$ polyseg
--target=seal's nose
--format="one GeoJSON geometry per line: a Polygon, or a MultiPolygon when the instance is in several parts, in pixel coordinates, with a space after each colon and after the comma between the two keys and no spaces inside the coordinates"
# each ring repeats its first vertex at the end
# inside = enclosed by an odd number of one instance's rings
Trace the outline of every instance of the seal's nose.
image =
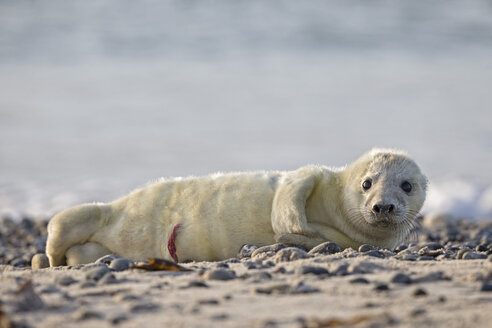
{"type": "Polygon", "coordinates": [[[393,204],[376,204],[372,207],[372,211],[377,215],[380,214],[389,214],[393,212],[395,207],[393,204]]]}

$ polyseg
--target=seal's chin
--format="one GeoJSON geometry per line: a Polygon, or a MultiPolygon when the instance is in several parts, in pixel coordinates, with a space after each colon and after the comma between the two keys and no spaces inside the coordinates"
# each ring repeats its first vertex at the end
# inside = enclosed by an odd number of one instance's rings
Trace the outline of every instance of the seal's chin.
{"type": "Polygon", "coordinates": [[[386,228],[395,227],[398,223],[399,221],[397,217],[393,215],[377,216],[373,213],[369,213],[365,215],[364,214],[364,218],[367,223],[374,227],[381,228],[386,228]]]}

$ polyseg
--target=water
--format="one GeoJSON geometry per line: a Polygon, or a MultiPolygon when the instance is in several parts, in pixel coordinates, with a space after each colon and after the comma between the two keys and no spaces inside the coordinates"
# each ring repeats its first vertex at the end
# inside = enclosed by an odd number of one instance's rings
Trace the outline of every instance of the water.
{"type": "Polygon", "coordinates": [[[0,2],[0,215],[46,217],[68,206],[87,201],[109,201],[161,176],[199,175],[219,171],[270,169],[292,169],[311,163],[337,166],[346,164],[374,146],[394,147],[408,150],[432,182],[424,213],[439,211],[470,218],[492,218],[492,106],[492,1],[142,1],[48,2],[0,2]]]}

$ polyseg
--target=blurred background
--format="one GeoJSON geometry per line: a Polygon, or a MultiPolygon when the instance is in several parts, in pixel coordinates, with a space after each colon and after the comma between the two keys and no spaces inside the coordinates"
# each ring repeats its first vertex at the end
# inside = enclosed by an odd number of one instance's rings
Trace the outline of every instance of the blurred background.
{"type": "Polygon", "coordinates": [[[21,218],[25,216],[43,219],[64,208],[82,202],[109,201],[162,176],[201,175],[219,171],[256,170],[291,170],[310,163],[339,166],[349,163],[374,146],[399,148],[409,151],[430,179],[430,191],[423,213],[438,211],[475,219],[492,219],[492,1],[363,1],[226,1],[111,1],[0,1],[0,215],[21,218]]]}

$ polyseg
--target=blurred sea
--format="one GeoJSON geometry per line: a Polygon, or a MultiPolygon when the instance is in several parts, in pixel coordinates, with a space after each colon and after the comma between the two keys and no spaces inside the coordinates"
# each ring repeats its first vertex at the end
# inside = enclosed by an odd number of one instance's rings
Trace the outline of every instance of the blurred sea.
{"type": "Polygon", "coordinates": [[[407,149],[430,179],[430,193],[423,212],[446,212],[465,218],[492,219],[492,1],[264,1],[62,1],[18,1],[0,1],[0,216],[45,218],[68,206],[87,201],[109,201],[162,176],[200,175],[219,171],[291,169],[310,163],[339,166],[349,163],[374,146],[407,149]]]}

